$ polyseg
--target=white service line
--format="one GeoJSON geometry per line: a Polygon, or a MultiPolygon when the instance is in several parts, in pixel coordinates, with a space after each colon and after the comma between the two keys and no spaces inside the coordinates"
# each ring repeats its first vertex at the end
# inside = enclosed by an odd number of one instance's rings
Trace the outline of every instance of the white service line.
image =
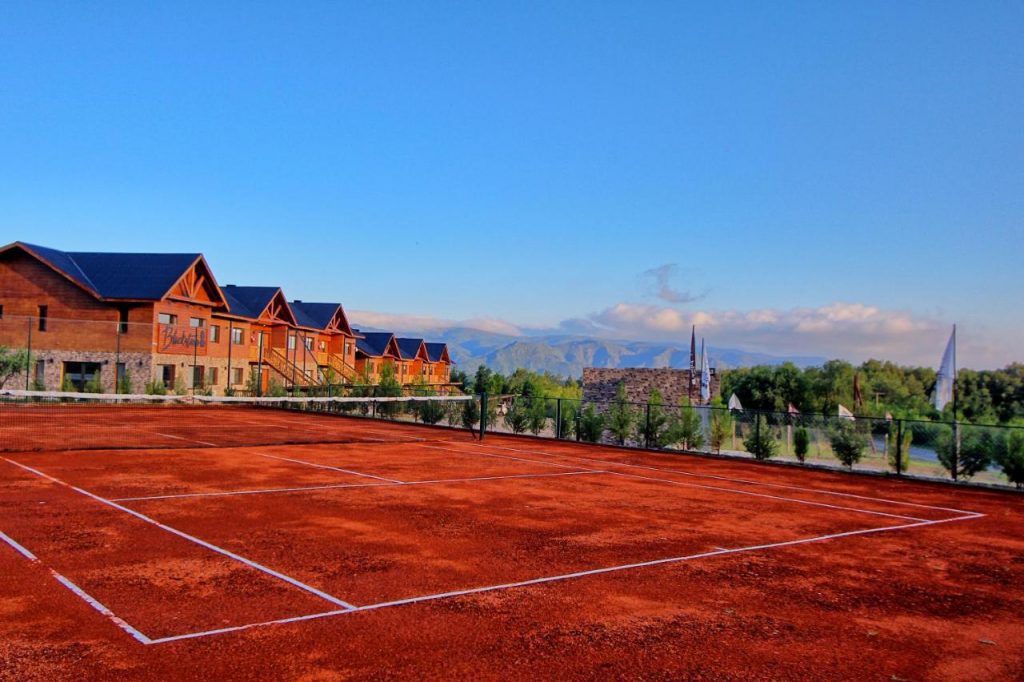
{"type": "Polygon", "coordinates": [[[284,488],[213,492],[201,493],[186,493],[111,499],[115,502],[122,502],[209,497],[300,492],[336,489],[359,488],[382,488],[436,484],[442,484],[510,479],[539,478],[589,474],[606,474],[611,472],[596,470],[575,471],[541,474],[523,474],[511,475],[428,480],[391,483],[342,484],[284,488]]]}
{"type": "Polygon", "coordinates": [[[144,644],[153,644],[153,640],[116,615],[105,606],[69,579],[53,569],[44,565],[31,551],[0,530],[0,539],[10,546],[29,561],[44,568],[59,582],[94,609],[107,618],[138,641],[144,644]]]}
{"type": "MultiPolygon", "coordinates": [[[[570,455],[562,453],[523,449],[504,446],[466,442],[465,444],[480,448],[486,447],[522,453],[564,458],[601,464],[617,465],[623,467],[657,471],[694,477],[715,479],[730,482],[759,486],[780,488],[833,496],[837,496],[913,507],[938,511],[942,511],[966,515],[973,517],[977,513],[967,510],[909,502],[891,499],[830,490],[734,478],[709,474],[697,473],[675,469],[662,468],[603,459],[570,455]]],[[[656,455],[657,453],[642,452],[638,454],[656,455]]],[[[684,455],[688,453],[678,453],[684,455]]]]}
{"type": "Polygon", "coordinates": [[[349,609],[355,608],[353,605],[318,589],[268,567],[182,531],[157,521],[141,513],[56,478],[38,470],[7,458],[3,459],[9,463],[29,472],[95,500],[103,504],[119,510],[177,536],[240,562],[266,574],[270,575],[338,606],[349,609]]]}
{"type": "Polygon", "coordinates": [[[405,483],[402,481],[378,476],[347,469],[321,464],[290,458],[283,457],[261,453],[255,453],[262,457],[283,461],[301,464],[322,469],[330,470],[392,483],[405,483]]]}
{"type": "Polygon", "coordinates": [[[359,606],[354,609],[329,611],[301,616],[191,633],[157,639],[152,642],[157,644],[241,631],[259,627],[312,620],[336,616],[487,592],[511,589],[602,574],[726,555],[814,543],[842,538],[934,525],[977,518],[974,516],[922,521],[913,523],[844,532],[786,541],[729,549],[719,549],[701,553],[612,566],[526,580],[426,595],[359,606]]]}
{"type": "Polygon", "coordinates": [[[552,467],[578,470],[579,466],[573,466],[552,462],[545,460],[538,460],[499,454],[495,453],[473,452],[469,452],[464,450],[459,450],[448,447],[414,443],[412,445],[424,448],[439,450],[446,452],[470,456],[477,455],[495,458],[538,464],[552,467]]]}

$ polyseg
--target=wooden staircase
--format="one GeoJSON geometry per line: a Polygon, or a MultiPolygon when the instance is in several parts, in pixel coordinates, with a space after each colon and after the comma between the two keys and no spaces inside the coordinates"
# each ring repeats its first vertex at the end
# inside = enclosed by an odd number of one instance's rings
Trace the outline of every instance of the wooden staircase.
{"type": "Polygon", "coordinates": [[[358,373],[353,366],[347,364],[342,356],[341,356],[332,353],[328,355],[328,365],[331,370],[345,382],[358,383],[359,377],[358,373]]]}
{"type": "Polygon", "coordinates": [[[285,380],[286,386],[290,387],[305,388],[320,386],[321,384],[317,375],[317,365],[307,366],[306,372],[289,360],[286,356],[276,349],[270,348],[264,355],[264,359],[271,368],[285,380]]]}

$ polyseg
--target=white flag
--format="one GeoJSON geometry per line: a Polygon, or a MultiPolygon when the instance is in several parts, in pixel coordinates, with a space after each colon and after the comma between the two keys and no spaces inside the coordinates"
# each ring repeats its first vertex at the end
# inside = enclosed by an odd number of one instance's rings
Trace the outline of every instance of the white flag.
{"type": "Polygon", "coordinates": [[[843,419],[851,420],[851,421],[855,420],[853,413],[848,409],[840,404],[838,406],[838,416],[843,419]]]}
{"type": "Polygon", "coordinates": [[[956,331],[955,325],[947,344],[936,378],[935,388],[933,394],[932,403],[939,412],[953,399],[954,384],[956,377],[956,365],[955,361],[956,349],[956,331]]]}
{"type": "Polygon", "coordinates": [[[710,386],[710,370],[706,350],[702,341],[702,351],[701,366],[702,364],[701,376],[700,395],[702,400],[706,402],[710,400],[711,393],[710,386]]]}
{"type": "Polygon", "coordinates": [[[743,408],[739,399],[737,395],[734,392],[730,397],[728,403],[728,409],[742,411],[743,408]]]}

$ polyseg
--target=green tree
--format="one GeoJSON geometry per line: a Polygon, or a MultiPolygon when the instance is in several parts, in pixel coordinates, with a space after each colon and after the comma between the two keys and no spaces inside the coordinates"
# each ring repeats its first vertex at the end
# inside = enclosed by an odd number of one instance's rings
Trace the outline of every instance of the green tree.
{"type": "Polygon", "coordinates": [[[470,399],[463,402],[461,412],[461,424],[468,430],[473,430],[480,420],[480,411],[479,404],[476,399],[470,399]]]}
{"type": "MultiPolygon", "coordinates": [[[[267,397],[283,397],[287,396],[287,391],[282,383],[275,377],[271,376],[268,382],[267,397]]],[[[180,395],[185,395],[184,382],[179,378],[175,385],[175,391],[180,395]]]]}
{"type": "MultiPolygon", "coordinates": [[[[378,383],[373,390],[375,396],[385,398],[393,398],[402,396],[402,387],[396,377],[394,365],[387,362],[381,370],[378,383]]],[[[380,403],[377,407],[377,413],[385,417],[392,418],[398,414],[401,408],[400,403],[393,401],[386,401],[380,403]]]]}
{"type": "Polygon", "coordinates": [[[769,425],[766,419],[763,415],[757,415],[754,426],[750,430],[747,437],[743,440],[746,450],[758,460],[766,460],[772,458],[777,453],[778,447],[778,443],[772,433],[769,425]]]}
{"type": "Polygon", "coordinates": [[[628,401],[624,383],[620,382],[618,386],[615,399],[609,410],[607,421],[608,427],[619,445],[623,445],[633,432],[633,426],[636,421],[636,412],[628,401]]]}
{"type": "Polygon", "coordinates": [[[144,389],[144,393],[148,395],[166,395],[167,389],[162,380],[152,380],[145,385],[144,389]]]}
{"type": "Polygon", "coordinates": [[[15,350],[0,346],[0,388],[4,388],[5,384],[16,376],[27,371],[31,364],[31,357],[28,351],[24,349],[15,350]]]}
{"type": "Polygon", "coordinates": [[[504,421],[514,434],[519,434],[524,432],[527,428],[530,422],[530,414],[527,400],[518,397],[513,399],[512,403],[504,416],[504,421]]]}
{"type": "Polygon", "coordinates": [[[864,449],[867,445],[867,438],[860,430],[855,422],[847,420],[840,420],[833,426],[830,438],[833,454],[844,466],[850,468],[861,459],[864,449]]]}
{"type": "Polygon", "coordinates": [[[665,442],[668,422],[668,417],[665,413],[661,394],[655,387],[650,393],[645,410],[640,416],[636,425],[635,436],[637,442],[647,447],[654,447],[661,448],[668,444],[665,442]]]}
{"type": "Polygon", "coordinates": [[[118,393],[125,394],[131,394],[133,389],[132,377],[130,371],[126,366],[123,376],[122,375],[118,381],[118,393]]]}
{"type": "Polygon", "coordinates": [[[527,407],[527,429],[534,435],[539,435],[545,428],[547,424],[547,400],[537,395],[532,395],[529,399],[527,407]]]}
{"type": "Polygon", "coordinates": [[[804,463],[809,451],[810,439],[810,435],[807,429],[801,426],[795,429],[793,436],[794,453],[797,459],[800,463],[804,463]]]}
{"type": "Polygon", "coordinates": [[[605,424],[605,416],[597,412],[593,404],[589,404],[579,413],[577,429],[580,440],[587,442],[596,443],[600,441],[603,435],[605,424]]]}
{"type": "MultiPolygon", "coordinates": [[[[987,469],[1000,449],[998,444],[989,431],[968,430],[964,431],[961,426],[961,440],[959,457],[957,459],[957,473],[956,480],[967,480],[983,470],[987,469]]],[[[950,430],[944,430],[937,439],[935,445],[938,460],[947,471],[952,474],[955,451],[955,440],[950,430]]]]}
{"type": "Polygon", "coordinates": [[[573,438],[576,423],[577,405],[575,402],[568,400],[562,400],[560,410],[557,416],[560,420],[557,433],[564,439],[573,438]]]}

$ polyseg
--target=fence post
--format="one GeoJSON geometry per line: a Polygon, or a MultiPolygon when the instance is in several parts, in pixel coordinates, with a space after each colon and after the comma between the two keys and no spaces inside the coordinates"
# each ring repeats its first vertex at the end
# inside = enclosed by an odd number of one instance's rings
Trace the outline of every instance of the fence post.
{"type": "Polygon", "coordinates": [[[488,403],[488,395],[485,391],[480,394],[480,425],[479,438],[482,442],[485,436],[487,423],[488,403]]]}
{"type": "Polygon", "coordinates": [[[645,416],[644,439],[644,447],[648,449],[650,448],[650,401],[645,406],[645,416]]]}
{"type": "Polygon", "coordinates": [[[900,418],[897,422],[896,456],[896,475],[898,476],[902,475],[902,442],[903,422],[900,418]]]}
{"type": "Polygon", "coordinates": [[[27,351],[25,373],[25,391],[29,390],[30,386],[30,372],[32,343],[32,317],[28,317],[27,336],[27,351]]]}
{"type": "Polygon", "coordinates": [[[560,397],[556,399],[556,430],[556,439],[562,439],[562,400],[560,397]]]}
{"type": "Polygon", "coordinates": [[[121,335],[121,322],[119,321],[116,328],[115,358],[114,375],[114,394],[120,394],[120,377],[119,375],[121,335]]]}

